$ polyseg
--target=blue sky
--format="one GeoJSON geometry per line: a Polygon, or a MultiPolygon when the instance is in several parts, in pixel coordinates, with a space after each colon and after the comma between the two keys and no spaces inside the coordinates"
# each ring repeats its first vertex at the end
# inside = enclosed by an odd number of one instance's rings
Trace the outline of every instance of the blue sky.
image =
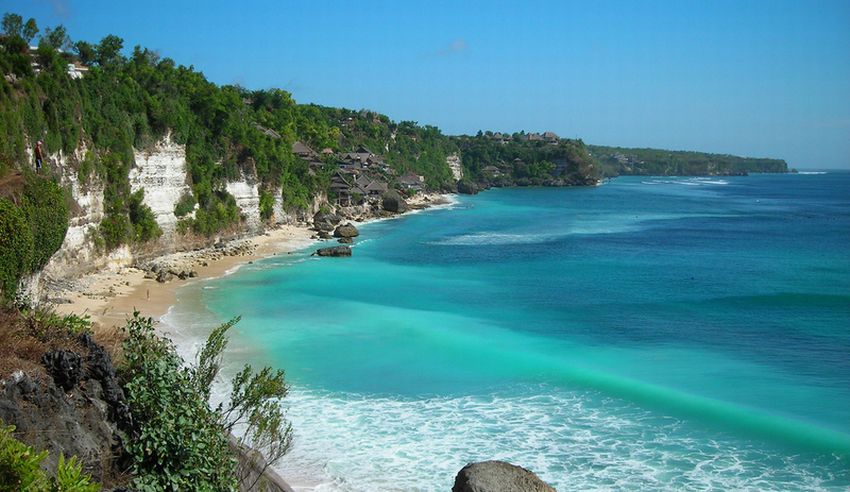
{"type": "Polygon", "coordinates": [[[139,44],[201,71],[217,83],[237,83],[249,88],[280,87],[292,92],[297,101],[380,111],[396,119],[437,125],[449,134],[473,133],[480,129],[548,131],[598,144],[683,149],[784,158],[793,166],[804,168],[850,168],[850,1],[584,1],[580,2],[344,1],[171,1],[119,2],[72,0],[0,1],[0,11],[36,17],[41,27],[64,23],[72,38],[94,41],[111,32],[124,38],[127,48],[139,44]]]}

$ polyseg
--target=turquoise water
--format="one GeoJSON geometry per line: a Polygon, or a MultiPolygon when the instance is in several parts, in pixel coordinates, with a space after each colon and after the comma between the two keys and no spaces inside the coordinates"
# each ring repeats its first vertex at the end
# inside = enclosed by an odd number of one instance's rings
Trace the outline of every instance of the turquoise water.
{"type": "Polygon", "coordinates": [[[295,447],[282,469],[293,482],[323,490],[450,490],[454,473],[470,460],[503,459],[526,466],[563,490],[658,489],[847,490],[850,476],[850,173],[714,178],[619,178],[597,188],[501,189],[459,199],[453,206],[363,226],[352,259],[310,258],[309,251],[266,259],[219,280],[192,285],[181,292],[180,302],[166,318],[189,342],[203,335],[211,323],[241,314],[230,359],[285,367],[294,390],[286,405],[297,432],[295,447]]]}

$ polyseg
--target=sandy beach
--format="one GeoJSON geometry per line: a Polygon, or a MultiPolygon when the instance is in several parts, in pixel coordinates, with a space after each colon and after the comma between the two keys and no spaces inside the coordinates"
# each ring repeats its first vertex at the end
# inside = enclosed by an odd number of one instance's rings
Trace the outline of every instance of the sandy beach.
{"type": "Polygon", "coordinates": [[[308,246],[317,241],[310,238],[316,233],[303,225],[284,225],[252,238],[238,241],[247,243],[250,252],[236,255],[215,254],[215,248],[206,248],[202,250],[166,255],[158,260],[163,261],[173,260],[186,264],[192,264],[197,276],[183,280],[176,278],[162,284],[140,269],[131,267],[97,272],[75,280],[76,290],[57,293],[67,302],[55,305],[54,310],[60,314],[84,314],[90,316],[92,321],[104,328],[121,326],[136,309],[145,316],[158,319],[174,304],[177,290],[190,282],[220,276],[252,261],[278,254],[285,254],[308,246]]]}
{"type": "MultiPolygon", "coordinates": [[[[176,253],[158,258],[159,263],[173,263],[190,266],[196,275],[191,278],[181,279],[176,277],[166,282],[159,282],[144,270],[132,267],[102,270],[73,280],[73,288],[52,294],[65,302],[55,304],[54,309],[58,314],[69,314],[88,315],[94,323],[105,329],[122,326],[136,309],[149,318],[160,319],[175,302],[177,290],[191,282],[221,276],[251,262],[274,255],[285,254],[322,242],[314,238],[316,233],[306,224],[283,225],[251,238],[234,240],[230,244],[239,244],[238,251],[228,251],[212,247],[194,251],[176,253]]],[[[447,195],[421,193],[408,200],[408,213],[452,202],[447,195]]],[[[380,218],[363,221],[350,221],[358,226],[380,218]]]]}

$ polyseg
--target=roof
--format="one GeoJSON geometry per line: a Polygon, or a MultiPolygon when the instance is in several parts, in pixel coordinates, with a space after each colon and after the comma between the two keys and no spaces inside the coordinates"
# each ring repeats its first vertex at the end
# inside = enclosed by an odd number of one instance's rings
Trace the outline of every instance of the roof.
{"type": "Polygon", "coordinates": [[[292,150],[294,154],[301,155],[309,155],[311,156],[317,154],[310,147],[300,141],[297,141],[292,144],[292,150]]]}

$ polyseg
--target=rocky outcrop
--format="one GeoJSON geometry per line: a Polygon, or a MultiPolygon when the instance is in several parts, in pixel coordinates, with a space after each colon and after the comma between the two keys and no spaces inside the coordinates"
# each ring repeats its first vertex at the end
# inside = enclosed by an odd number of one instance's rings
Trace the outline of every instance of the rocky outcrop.
{"type": "Polygon", "coordinates": [[[120,431],[130,431],[132,424],[131,416],[108,353],[86,334],[78,338],[74,349],[52,350],[45,353],[41,360],[47,372],[47,377],[17,371],[10,377],[0,382],[0,420],[16,427],[15,436],[35,448],[50,451],[44,465],[50,470],[55,470],[60,453],[67,457],[78,456],[85,472],[91,474],[96,481],[111,486],[123,473],[120,431]]]}
{"type": "Polygon", "coordinates": [[[229,438],[229,445],[237,458],[237,472],[240,492],[295,492],[267,462],[262,454],[251,448],[243,445],[231,434],[229,438]]]}
{"type": "Polygon", "coordinates": [[[456,153],[446,156],[446,162],[452,173],[453,177],[455,181],[460,181],[463,177],[463,170],[460,156],[456,153]]]}
{"type": "Polygon", "coordinates": [[[479,193],[479,188],[477,184],[471,181],[462,180],[457,183],[457,189],[458,193],[464,194],[468,194],[473,195],[479,193]]]}
{"type": "Polygon", "coordinates": [[[382,208],[386,211],[396,213],[404,213],[407,209],[407,204],[401,195],[395,190],[389,190],[382,196],[382,208]]]}
{"type": "Polygon", "coordinates": [[[545,483],[532,472],[524,468],[501,461],[487,461],[469,464],[460,470],[456,477],[452,492],[555,492],[554,488],[545,483]]]}
{"type": "Polygon", "coordinates": [[[353,238],[359,236],[359,232],[355,226],[349,223],[342,225],[338,226],[334,231],[333,236],[337,238],[353,238]]]}
{"type": "Polygon", "coordinates": [[[342,245],[344,246],[338,246],[322,248],[317,249],[314,255],[318,256],[337,257],[350,257],[352,254],[351,247],[342,245]]]}
{"type": "Polygon", "coordinates": [[[313,226],[315,230],[329,232],[334,231],[335,227],[342,219],[337,215],[331,212],[318,211],[313,217],[313,226]]]}

